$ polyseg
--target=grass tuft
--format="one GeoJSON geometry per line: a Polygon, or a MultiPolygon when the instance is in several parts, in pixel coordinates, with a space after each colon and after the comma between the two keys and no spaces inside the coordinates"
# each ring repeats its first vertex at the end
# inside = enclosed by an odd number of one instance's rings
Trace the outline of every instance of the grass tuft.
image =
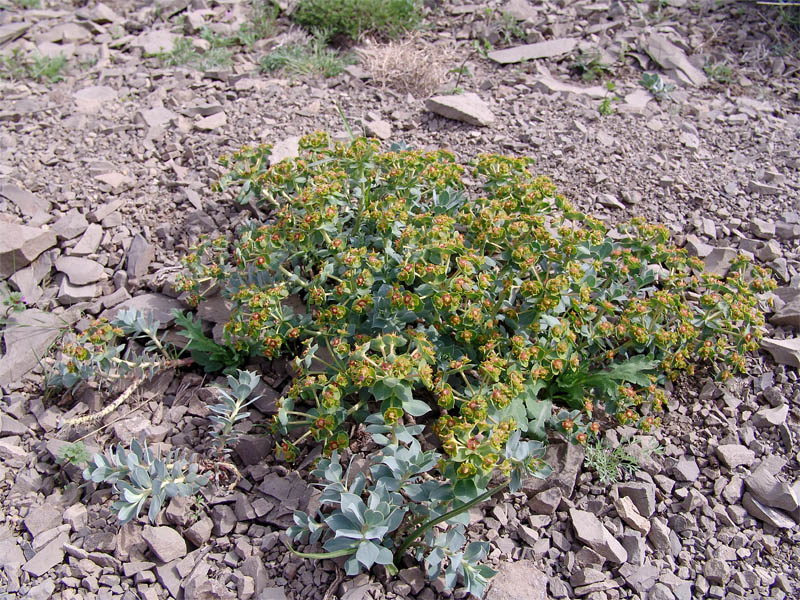
{"type": "Polygon", "coordinates": [[[422,4],[420,0],[300,0],[293,15],[294,21],[309,31],[325,28],[330,31],[331,36],[336,37],[342,36],[351,40],[358,40],[363,34],[371,34],[389,38],[396,38],[408,31],[416,28],[422,20],[422,4]]]}
{"type": "Polygon", "coordinates": [[[289,74],[309,76],[322,75],[326,77],[334,77],[343,71],[346,66],[356,61],[352,55],[327,47],[327,33],[317,32],[311,40],[305,43],[297,42],[278,47],[263,57],[260,62],[261,70],[265,72],[282,71],[289,74]]]}
{"type": "Polygon", "coordinates": [[[0,56],[0,78],[16,80],[31,79],[41,82],[45,80],[51,83],[55,83],[64,79],[62,71],[68,61],[62,54],[55,57],[48,57],[37,54],[25,57],[19,49],[15,49],[9,56],[0,56]]]}

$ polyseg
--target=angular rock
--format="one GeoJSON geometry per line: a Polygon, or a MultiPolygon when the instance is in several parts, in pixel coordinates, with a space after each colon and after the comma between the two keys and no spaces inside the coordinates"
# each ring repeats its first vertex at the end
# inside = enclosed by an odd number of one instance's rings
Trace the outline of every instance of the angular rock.
{"type": "Polygon", "coordinates": [[[141,47],[146,56],[169,52],[173,50],[175,43],[180,37],[167,30],[151,30],[139,35],[132,44],[134,47],[141,47]]]}
{"type": "Polygon", "coordinates": [[[88,522],[88,513],[87,509],[83,504],[77,503],[66,509],[63,514],[63,521],[69,525],[73,532],[77,532],[87,526],[88,522]]]}
{"type": "Polygon", "coordinates": [[[761,348],[769,352],[777,363],[800,368],[800,338],[793,338],[783,340],[764,338],[760,342],[761,348]]]}
{"type": "Polygon", "coordinates": [[[77,107],[78,112],[85,113],[93,113],[99,110],[105,104],[116,99],[117,93],[114,89],[108,86],[89,86],[78,91],[73,94],[77,107]]]}
{"type": "Polygon", "coordinates": [[[703,568],[703,574],[709,582],[715,585],[720,585],[724,586],[730,578],[730,569],[725,561],[717,559],[711,559],[706,561],[703,568]]]}
{"type": "Polygon", "coordinates": [[[532,561],[525,560],[502,564],[497,575],[491,581],[489,589],[485,595],[486,600],[547,600],[548,577],[538,569],[532,561]]]}
{"type": "Polygon", "coordinates": [[[57,299],[61,305],[68,305],[90,301],[99,295],[99,289],[96,283],[92,283],[84,285],[75,285],[71,283],[67,277],[63,277],[59,286],[57,299]]]}
{"type": "Polygon", "coordinates": [[[236,516],[230,506],[223,504],[218,504],[212,510],[211,516],[213,523],[213,533],[217,536],[224,536],[231,532],[234,528],[237,522],[236,516]]]}
{"type": "Polygon", "coordinates": [[[150,526],[146,526],[142,533],[142,537],[158,560],[163,563],[167,563],[171,561],[185,556],[187,552],[186,544],[182,536],[173,528],[164,526],[154,527],[150,526]]]}
{"type": "Polygon", "coordinates": [[[632,500],[628,497],[622,497],[615,502],[615,507],[620,518],[634,529],[645,536],[650,530],[650,524],[649,520],[641,515],[636,508],[632,500]]]}
{"type": "Polygon", "coordinates": [[[554,486],[535,495],[528,500],[528,505],[535,514],[553,514],[558,507],[563,496],[563,492],[558,486],[554,486]]]}
{"type": "Polygon", "coordinates": [[[795,522],[792,518],[782,511],[764,505],[754,498],[749,492],[745,492],[742,498],[742,504],[750,515],[759,520],[767,523],[777,528],[790,529],[795,526],[795,522]]]}
{"type": "Polygon", "coordinates": [[[501,64],[509,64],[521,62],[528,60],[544,58],[550,58],[567,54],[573,51],[579,40],[572,38],[560,38],[542,42],[493,51],[488,53],[488,58],[501,64]]]}
{"type": "Polygon", "coordinates": [[[776,195],[780,194],[780,187],[775,185],[768,184],[751,180],[748,184],[748,190],[750,193],[754,193],[762,195],[776,195]]]}
{"type": "Polygon", "coordinates": [[[88,222],[83,214],[76,209],[72,209],[53,224],[52,229],[56,234],[60,240],[70,240],[84,233],[88,227],[88,222]]]}
{"type": "Polygon", "coordinates": [[[28,191],[6,181],[0,181],[0,195],[13,203],[24,216],[33,216],[43,212],[48,212],[50,209],[50,202],[46,200],[42,199],[28,191]]]}
{"type": "Polygon", "coordinates": [[[27,266],[43,252],[57,244],[57,237],[53,231],[0,221],[0,279],[7,278],[15,272],[27,266]]]}
{"type": "Polygon", "coordinates": [[[233,592],[228,590],[221,581],[213,580],[205,576],[197,576],[189,578],[183,585],[183,596],[184,600],[235,600],[237,596],[233,592]]]}
{"type": "Polygon", "coordinates": [[[636,566],[641,566],[643,563],[645,558],[646,548],[645,538],[636,531],[626,531],[623,535],[621,543],[628,553],[628,564],[636,566]]]}
{"type": "Polygon", "coordinates": [[[576,509],[569,509],[573,528],[577,538],[587,545],[593,550],[610,561],[619,564],[624,563],[627,559],[627,552],[624,548],[610,533],[593,513],[576,509]]]}
{"type": "Polygon", "coordinates": [[[105,274],[103,266],[96,262],[89,259],[70,256],[61,256],[56,261],[55,266],[58,271],[65,274],[73,286],[82,286],[93,283],[105,278],[105,274]]]}
{"type": "Polygon", "coordinates": [[[95,179],[103,183],[108,186],[113,193],[118,193],[128,188],[133,184],[134,180],[130,177],[122,173],[116,172],[109,172],[96,175],[95,179]]]}
{"type": "Polygon", "coordinates": [[[569,83],[563,82],[554,78],[546,69],[540,68],[539,73],[532,86],[532,90],[548,93],[572,93],[600,99],[605,98],[609,91],[603,86],[595,86],[585,87],[569,83]]]}
{"type": "Polygon", "coordinates": [[[502,13],[507,14],[521,21],[525,21],[527,20],[534,21],[538,16],[538,11],[536,7],[530,5],[527,0],[508,0],[508,2],[502,6],[502,13]]]}
{"type": "Polygon", "coordinates": [[[445,95],[435,96],[427,100],[425,104],[427,109],[443,117],[478,126],[487,126],[494,122],[495,118],[488,106],[477,94],[469,92],[464,94],[454,95],[445,95]]]}
{"type": "Polygon", "coordinates": [[[645,44],[645,50],[655,62],[665,69],[675,69],[683,73],[691,84],[698,87],[701,87],[706,84],[708,80],[704,73],[693,65],[683,51],[672,43],[663,35],[654,33],[650,35],[645,44]]]}
{"type": "Polygon", "coordinates": [[[704,272],[711,274],[715,274],[724,277],[727,273],[732,263],[739,253],[735,248],[723,247],[725,248],[716,248],[704,259],[704,272]]]}
{"type": "Polygon", "coordinates": [[[299,155],[299,144],[300,136],[290,136],[274,144],[269,159],[270,165],[277,164],[283,160],[297,158],[299,155]]]}
{"type": "Polygon", "coordinates": [[[738,444],[724,444],[717,446],[716,451],[717,455],[722,463],[729,469],[733,469],[740,465],[751,466],[755,459],[755,453],[745,446],[738,444]]]}
{"type": "Polygon", "coordinates": [[[699,467],[694,459],[684,456],[679,459],[673,470],[675,477],[680,481],[684,481],[691,482],[696,481],[700,473],[699,467]]]}
{"type": "Polygon", "coordinates": [[[700,258],[706,258],[714,249],[713,247],[699,239],[696,235],[692,234],[686,235],[686,244],[685,246],[687,251],[690,256],[696,256],[700,258]]]}
{"type": "Polygon", "coordinates": [[[645,111],[647,104],[654,98],[648,91],[641,88],[630,93],[625,96],[625,109],[629,112],[641,113],[645,111]]]}
{"type": "Polygon", "coordinates": [[[539,492],[557,485],[561,489],[563,497],[571,497],[577,478],[584,460],[585,451],[581,445],[570,443],[555,443],[548,444],[544,461],[553,468],[553,472],[548,478],[542,479],[533,477],[523,480],[523,490],[529,498],[539,492]]]}
{"type": "Polygon", "coordinates": [[[8,280],[21,294],[25,303],[29,305],[36,303],[42,295],[43,292],[39,284],[51,271],[54,262],[53,255],[58,253],[58,250],[43,253],[28,266],[14,273],[8,280]]]}
{"type": "Polygon", "coordinates": [[[636,567],[630,564],[621,565],[619,573],[633,590],[645,598],[646,593],[655,585],[661,569],[647,560],[643,565],[636,567]]]}
{"type": "Polygon", "coordinates": [[[77,256],[84,256],[92,254],[96,252],[103,238],[103,229],[101,225],[97,224],[90,224],[79,241],[70,251],[70,255],[77,256]]]}
{"type": "Polygon", "coordinates": [[[366,121],[364,125],[367,135],[383,140],[387,140],[391,138],[392,132],[391,124],[389,122],[382,120],[375,120],[373,121],[366,121]]]}
{"type": "Polygon", "coordinates": [[[9,23],[0,25],[0,46],[1,46],[22,36],[31,26],[29,23],[20,22],[16,23],[9,23]]]}
{"type": "Polygon", "coordinates": [[[21,469],[26,463],[28,456],[28,452],[20,446],[10,442],[10,438],[2,438],[0,441],[0,461],[4,462],[5,466],[17,469],[21,469]]]}
{"type": "Polygon", "coordinates": [[[194,123],[194,128],[204,131],[211,131],[224,126],[227,122],[227,118],[225,112],[219,112],[200,119],[194,123]]]}
{"type": "Polygon", "coordinates": [[[650,590],[647,596],[648,600],[675,600],[675,596],[668,586],[662,583],[657,582],[650,590]]]}
{"type": "Polygon", "coordinates": [[[41,549],[29,560],[21,568],[34,577],[41,577],[48,571],[63,561],[64,557],[64,552],[63,547],[69,540],[69,533],[63,532],[41,549]]]}
{"type": "Polygon", "coordinates": [[[138,234],[134,236],[127,253],[126,264],[126,270],[129,278],[139,278],[147,273],[149,265],[155,257],[155,250],[153,245],[147,242],[143,236],[138,234]]]}
{"type": "Polygon", "coordinates": [[[255,591],[255,595],[258,595],[266,588],[270,581],[270,579],[263,562],[259,557],[251,556],[244,560],[239,569],[242,574],[253,579],[255,591]]]}
{"type": "Polygon", "coordinates": [[[751,418],[752,423],[757,427],[762,428],[776,427],[785,423],[789,413],[789,408],[788,404],[775,407],[764,407],[758,410],[751,418]]]}
{"type": "Polygon", "coordinates": [[[45,504],[44,506],[33,507],[24,520],[25,527],[34,537],[45,531],[50,530],[62,524],[62,510],[54,506],[45,504]]]}
{"type": "Polygon", "coordinates": [[[759,467],[753,471],[753,473],[744,480],[745,485],[751,494],[760,502],[769,507],[783,510],[789,512],[797,510],[800,505],[799,500],[793,488],[786,483],[780,481],[764,467],[759,467]]]}
{"type": "Polygon", "coordinates": [[[144,124],[150,127],[163,127],[178,117],[177,114],[162,106],[156,106],[152,108],[137,113],[135,120],[144,124]]]}
{"type": "Polygon", "coordinates": [[[199,548],[209,540],[211,539],[211,532],[214,527],[214,523],[207,517],[203,517],[184,532],[186,539],[199,548]]]}
{"type": "Polygon", "coordinates": [[[777,326],[789,326],[800,331],[800,298],[794,298],[788,302],[775,313],[769,320],[770,323],[777,326]]]}
{"type": "Polygon", "coordinates": [[[654,518],[650,520],[651,527],[647,537],[655,549],[665,554],[671,553],[670,528],[659,518],[654,518]]]}
{"type": "Polygon", "coordinates": [[[655,488],[654,484],[643,482],[629,482],[616,485],[616,492],[619,497],[629,497],[641,515],[648,518],[654,514],[656,509],[655,488]]]}

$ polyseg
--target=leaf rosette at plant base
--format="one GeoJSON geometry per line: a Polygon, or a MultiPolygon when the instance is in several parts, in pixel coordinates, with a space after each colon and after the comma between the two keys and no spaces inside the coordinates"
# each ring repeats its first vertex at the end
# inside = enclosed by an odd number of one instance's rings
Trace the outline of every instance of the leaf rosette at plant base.
{"type": "MultiPolygon", "coordinates": [[[[657,424],[666,397],[661,384],[706,363],[724,378],[745,368],[745,354],[756,349],[764,318],[757,307],[757,294],[775,286],[762,269],[739,256],[725,278],[702,273],[703,262],[668,244],[668,230],[636,220],[613,229],[573,209],[548,179],[531,174],[531,159],[484,155],[462,167],[448,151],[379,150],[377,142],[359,138],[350,144],[333,144],[325,133],[303,137],[300,157],[269,165],[269,147],[245,148],[222,162],[230,169],[219,186],[240,185],[239,201],[274,209],[265,222],[251,221],[232,239],[204,240],[185,261],[190,272],[179,284],[197,302],[205,291],[221,288],[234,306],[223,337],[232,357],[294,355],[297,375],[278,403],[274,429],[285,436],[277,450],[288,458],[296,457],[301,443],[313,437],[330,457],[350,446],[349,423],[363,423],[383,449],[372,457],[373,470],[361,489],[341,489],[334,505],[351,520],[362,506],[349,496],[346,512],[340,495],[353,494],[370,510],[396,496],[379,474],[420,439],[425,425],[437,434],[441,451],[419,486],[435,481],[444,491],[421,502],[429,514],[416,516],[408,506],[396,532],[386,531],[380,544],[365,531],[358,545],[335,533],[345,521],[325,526],[309,518],[297,526],[325,541],[327,551],[352,550],[349,571],[386,559],[384,547],[396,553],[410,523],[430,521],[487,494],[493,474],[510,475],[515,489],[521,477],[546,469],[540,458],[548,433],[557,432],[582,444],[616,421],[646,430],[657,424]]],[[[433,525],[416,539],[429,547],[454,548],[458,536],[438,542],[433,525]]],[[[328,461],[321,478],[338,482],[328,461]]],[[[470,580],[469,567],[446,577],[470,580]]],[[[461,557],[484,553],[474,548],[461,557]]],[[[404,481],[394,470],[390,481],[404,481]]]]}

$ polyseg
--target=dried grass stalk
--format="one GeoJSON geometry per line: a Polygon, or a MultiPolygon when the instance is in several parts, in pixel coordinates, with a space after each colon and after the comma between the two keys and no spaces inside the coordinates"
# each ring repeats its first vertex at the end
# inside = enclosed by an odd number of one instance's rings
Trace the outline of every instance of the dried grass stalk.
{"type": "Polygon", "coordinates": [[[434,46],[415,35],[405,40],[383,44],[368,42],[358,52],[366,69],[377,83],[401,93],[410,93],[416,96],[429,96],[443,85],[448,74],[448,63],[451,58],[451,51],[447,50],[443,52],[441,46],[434,46]]]}

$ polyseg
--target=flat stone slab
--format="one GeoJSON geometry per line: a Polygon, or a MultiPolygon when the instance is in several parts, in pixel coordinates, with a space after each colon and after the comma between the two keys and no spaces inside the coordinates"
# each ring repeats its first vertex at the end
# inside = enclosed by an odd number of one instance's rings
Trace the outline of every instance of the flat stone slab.
{"type": "Polygon", "coordinates": [[[23,22],[24,23],[12,23],[0,25],[0,46],[1,46],[20,37],[29,29],[31,25],[23,22]]]}
{"type": "Polygon", "coordinates": [[[800,368],[800,338],[794,338],[782,340],[765,338],[761,340],[761,348],[769,352],[777,363],[800,368]]]}
{"type": "Polygon", "coordinates": [[[521,62],[528,60],[561,56],[570,52],[576,47],[578,40],[571,38],[561,38],[537,43],[525,45],[489,52],[487,56],[492,60],[501,64],[509,64],[521,62]]]}
{"type": "Polygon", "coordinates": [[[6,181],[0,181],[0,195],[14,204],[24,216],[33,216],[42,212],[48,212],[52,204],[47,200],[41,198],[26,190],[6,181]]]}
{"type": "Polygon", "coordinates": [[[717,455],[723,464],[731,470],[740,465],[748,466],[752,465],[755,459],[755,453],[745,446],[737,444],[725,444],[717,447],[716,450],[717,455]]]}
{"type": "Polygon", "coordinates": [[[43,252],[56,245],[57,237],[53,231],[0,221],[0,279],[5,279],[18,270],[27,266],[43,252]]]}
{"type": "Polygon", "coordinates": [[[23,312],[14,314],[10,316],[3,335],[6,350],[6,354],[0,359],[0,385],[7,385],[18,380],[37,365],[60,334],[62,328],[69,327],[77,320],[78,314],[71,311],[66,311],[60,314],[45,312],[34,309],[29,309],[23,312]]]}
{"type": "Polygon", "coordinates": [[[546,69],[540,68],[539,73],[532,87],[534,90],[546,93],[570,93],[586,95],[593,98],[605,98],[608,94],[608,90],[603,86],[592,86],[586,87],[564,82],[553,77],[546,69]]]}
{"type": "Polygon", "coordinates": [[[426,101],[426,108],[432,112],[449,119],[465,122],[477,126],[487,126],[494,122],[495,117],[487,105],[477,94],[471,93],[435,96],[426,101]]]}
{"type": "Polygon", "coordinates": [[[181,37],[166,30],[154,30],[142,34],[137,37],[132,45],[136,47],[141,47],[145,55],[154,55],[172,51],[175,45],[175,41],[181,37]]]}
{"type": "Polygon", "coordinates": [[[491,580],[490,587],[485,596],[486,600],[548,600],[547,589],[548,577],[536,567],[532,561],[523,560],[502,564],[497,575],[491,580]]]}
{"type": "Polygon", "coordinates": [[[78,91],[73,94],[77,107],[78,112],[88,113],[92,113],[97,111],[105,104],[116,99],[117,93],[114,89],[108,86],[89,86],[78,91]]]}
{"type": "Polygon", "coordinates": [[[706,84],[708,80],[705,74],[691,64],[683,50],[673,44],[664,36],[660,34],[651,34],[645,44],[645,50],[655,62],[665,69],[675,69],[683,73],[688,80],[692,85],[700,87],[706,84]]]}
{"type": "Polygon", "coordinates": [[[89,259],[72,256],[61,256],[56,261],[55,266],[58,271],[64,273],[68,278],[71,284],[79,286],[85,285],[96,282],[104,278],[105,274],[103,266],[96,262],[89,259]]]}

